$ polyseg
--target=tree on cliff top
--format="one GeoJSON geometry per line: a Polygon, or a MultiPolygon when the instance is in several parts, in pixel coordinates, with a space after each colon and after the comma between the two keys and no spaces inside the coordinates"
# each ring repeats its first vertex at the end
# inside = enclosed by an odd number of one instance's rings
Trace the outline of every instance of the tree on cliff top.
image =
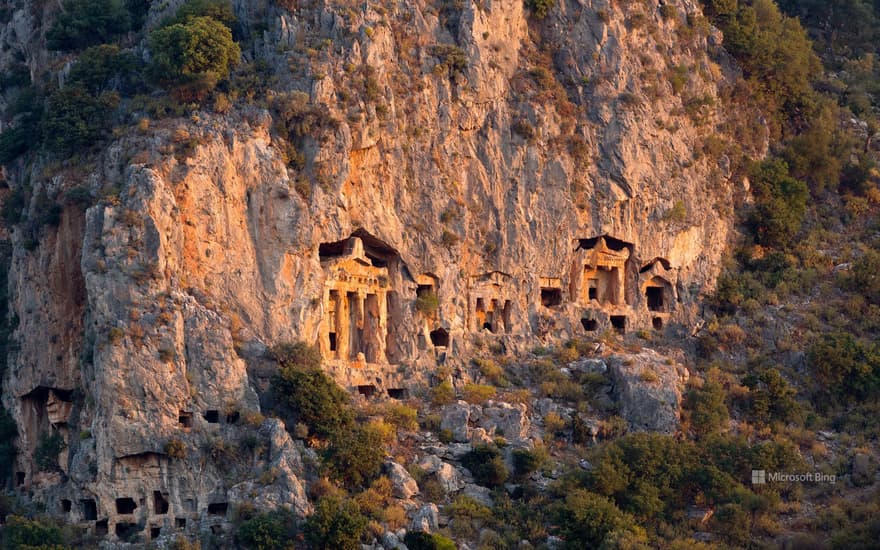
{"type": "Polygon", "coordinates": [[[233,40],[231,30],[224,24],[211,17],[200,16],[188,18],[184,23],[175,23],[153,31],[150,37],[150,43],[153,59],[149,69],[149,75],[153,81],[168,89],[182,100],[200,100],[213,90],[218,82],[228,77],[231,69],[238,63],[240,56],[239,46],[233,40]]]}

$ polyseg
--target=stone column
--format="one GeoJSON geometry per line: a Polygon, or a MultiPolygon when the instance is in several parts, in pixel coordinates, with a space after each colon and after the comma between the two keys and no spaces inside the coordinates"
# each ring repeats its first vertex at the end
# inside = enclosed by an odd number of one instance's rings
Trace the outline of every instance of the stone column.
{"type": "Polygon", "coordinates": [[[363,333],[364,347],[364,351],[367,362],[372,363],[376,363],[380,362],[379,352],[380,332],[380,321],[378,300],[376,294],[367,294],[364,303],[364,328],[363,333]]]}
{"type": "Polygon", "coordinates": [[[336,358],[348,359],[350,350],[349,305],[346,292],[341,291],[336,291],[336,297],[337,301],[336,306],[336,321],[335,325],[337,345],[336,358]]]}

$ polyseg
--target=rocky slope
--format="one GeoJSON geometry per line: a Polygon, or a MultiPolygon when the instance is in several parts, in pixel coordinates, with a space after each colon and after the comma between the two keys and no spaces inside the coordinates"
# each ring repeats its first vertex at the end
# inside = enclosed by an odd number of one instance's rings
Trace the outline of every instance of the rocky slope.
{"type": "MultiPolygon", "coordinates": [[[[11,228],[15,249],[10,274],[12,309],[18,320],[2,400],[20,424],[18,482],[52,511],[124,539],[135,527],[223,529],[230,503],[252,499],[267,506],[287,503],[306,513],[301,453],[280,426],[267,420],[258,428],[268,450],[250,466],[230,470],[217,446],[260,425],[261,396],[272,371],[261,358],[266,346],[299,339],[320,346],[332,371],[347,388],[418,391],[429,383],[439,361],[461,371],[483,343],[514,352],[612,326],[612,316],[625,317],[625,330],[662,329],[670,335],[687,335],[699,318],[698,297],[712,288],[732,226],[732,207],[742,190],[723,159],[700,154],[724,121],[721,96],[728,85],[717,36],[702,34],[687,22],[700,13],[696,2],[666,2],[676,9],[667,18],[655,4],[560,1],[544,20],[531,15],[518,0],[434,4],[419,1],[386,6],[325,1],[291,10],[259,2],[234,2],[245,33],[244,60],[267,62],[265,101],[249,104],[242,97],[223,113],[204,111],[121,129],[93,162],[75,167],[17,163],[6,172],[10,187],[29,186],[28,217],[36,217],[45,200],[62,203],[70,189],[86,188],[93,199],[85,211],[74,203],[63,206],[58,225],[39,228],[35,244],[21,228],[11,228]],[[387,300],[379,313],[357,311],[358,335],[375,316],[382,353],[354,346],[352,357],[336,358],[336,328],[328,328],[333,306],[328,264],[356,247],[355,235],[366,252],[350,257],[385,273],[376,283],[387,300]],[[627,250],[619,304],[585,301],[582,257],[604,234],[615,251],[627,250]],[[48,432],[62,433],[67,445],[58,473],[40,473],[32,460],[36,449],[48,432]],[[651,314],[645,272],[667,283],[663,316],[651,314]],[[420,285],[438,296],[436,312],[416,309],[420,285]],[[257,473],[273,467],[281,473],[267,484],[257,473]]],[[[61,54],[47,52],[41,37],[56,8],[24,1],[1,31],[5,66],[22,57],[33,74],[64,64],[61,54]]],[[[176,8],[174,2],[152,5],[148,26],[176,8]]]]}

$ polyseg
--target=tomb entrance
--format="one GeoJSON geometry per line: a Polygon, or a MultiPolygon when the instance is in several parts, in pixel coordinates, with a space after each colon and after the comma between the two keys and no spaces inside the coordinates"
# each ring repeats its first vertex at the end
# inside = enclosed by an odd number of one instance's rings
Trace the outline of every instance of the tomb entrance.
{"type": "Polygon", "coordinates": [[[487,330],[495,334],[510,333],[512,326],[512,308],[511,291],[512,276],[498,271],[494,271],[478,276],[471,277],[469,292],[469,309],[471,313],[470,328],[475,331],[487,330]]]}
{"type": "Polygon", "coordinates": [[[436,347],[444,347],[444,348],[449,346],[449,335],[447,331],[441,327],[434,330],[430,332],[429,336],[433,346],[436,347]]]}
{"type": "Polygon", "coordinates": [[[576,250],[572,281],[572,298],[586,305],[595,302],[602,306],[622,306],[628,303],[627,294],[627,274],[628,264],[632,254],[632,244],[607,236],[600,236],[590,239],[581,239],[576,250]]]}
{"type": "Polygon", "coordinates": [[[322,324],[320,347],[323,357],[330,360],[357,361],[360,353],[367,363],[387,363],[386,350],[386,341],[388,333],[388,295],[391,290],[388,261],[376,255],[369,254],[361,237],[354,236],[344,241],[341,249],[335,242],[333,247],[321,245],[322,255],[321,260],[327,277],[324,290],[324,318],[322,324]]]}
{"type": "Polygon", "coordinates": [[[554,307],[562,304],[563,296],[561,285],[561,280],[557,278],[541,277],[539,281],[540,285],[540,294],[541,304],[545,307],[554,307]]]}
{"type": "Polygon", "coordinates": [[[675,291],[672,283],[675,279],[675,271],[671,269],[670,263],[666,259],[658,257],[650,261],[639,270],[640,287],[648,310],[657,313],[668,313],[673,310],[675,302],[675,291]]]}

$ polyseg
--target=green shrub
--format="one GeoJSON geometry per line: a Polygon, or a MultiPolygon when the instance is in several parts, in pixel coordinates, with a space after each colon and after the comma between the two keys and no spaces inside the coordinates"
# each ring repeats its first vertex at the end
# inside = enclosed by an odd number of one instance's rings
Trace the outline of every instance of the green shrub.
{"type": "Polygon", "coordinates": [[[498,449],[494,447],[486,445],[479,445],[461,457],[462,465],[469,470],[472,474],[476,483],[488,487],[492,488],[501,486],[508,479],[508,472],[500,453],[498,449]]]}
{"type": "Polygon", "coordinates": [[[186,22],[188,19],[196,17],[210,17],[223,24],[231,29],[236,22],[236,18],[233,9],[229,0],[190,0],[179,8],[174,18],[166,22],[166,25],[186,22]]]}
{"type": "Polygon", "coordinates": [[[876,396],[880,388],[880,352],[876,344],[862,341],[847,333],[836,332],[824,335],[810,346],[806,357],[815,382],[814,391],[817,397],[816,401],[820,408],[845,404],[850,400],[863,400],[871,396],[876,396]]]}
{"type": "Polygon", "coordinates": [[[417,431],[419,427],[418,421],[417,410],[401,403],[390,403],[385,406],[384,413],[384,419],[391,424],[400,429],[411,431],[417,431]]]}
{"type": "MultiPolygon", "coordinates": [[[[689,504],[696,495],[709,501],[725,501],[739,485],[728,472],[735,472],[737,476],[744,476],[743,464],[763,464],[787,461],[788,455],[784,449],[768,448],[756,454],[751,452],[747,445],[732,447],[732,453],[741,458],[736,461],[713,459],[711,451],[704,454],[692,441],[676,441],[673,437],[656,434],[638,433],[622,437],[608,444],[596,458],[588,477],[587,488],[613,500],[621,510],[643,518],[669,518],[689,504]]],[[[720,440],[716,437],[707,439],[706,447],[714,448],[720,440]]],[[[731,446],[725,446],[725,453],[731,452],[731,446]]]]}
{"type": "Polygon", "coordinates": [[[795,398],[796,392],[775,368],[761,368],[745,377],[742,384],[749,388],[749,413],[756,422],[766,424],[774,420],[789,422],[795,420],[799,414],[800,407],[795,398]]]}
{"type": "Polygon", "coordinates": [[[80,86],[90,93],[97,96],[104,92],[114,90],[127,93],[134,91],[140,78],[137,71],[139,62],[133,53],[121,51],[117,45],[103,44],[91,47],[82,52],[76,62],[71,68],[67,81],[67,86],[80,86]]]}
{"type": "Polygon", "coordinates": [[[41,143],[42,139],[40,124],[44,105],[43,99],[34,86],[29,86],[20,91],[7,109],[7,115],[14,121],[0,133],[0,163],[7,164],[29,151],[34,149],[41,143]]]}
{"type": "Polygon", "coordinates": [[[56,91],[48,96],[41,122],[41,132],[44,137],[44,143],[47,148],[59,154],[65,155],[93,147],[109,134],[112,120],[112,115],[119,103],[119,96],[115,93],[105,93],[97,97],[92,96],[85,89],[78,87],[67,87],[56,91]]]}
{"type": "Polygon", "coordinates": [[[22,221],[24,217],[27,207],[27,202],[28,198],[25,189],[20,187],[12,190],[7,196],[0,210],[0,216],[5,224],[9,227],[22,221]]]}
{"type": "Polygon", "coordinates": [[[184,442],[177,438],[171,438],[164,444],[164,451],[170,458],[181,459],[185,458],[187,450],[184,442]]]}
{"type": "Polygon", "coordinates": [[[270,348],[267,353],[268,358],[275,361],[282,367],[296,368],[306,370],[319,369],[322,361],[320,351],[315,347],[300,341],[293,343],[284,343],[276,345],[270,348]]]}
{"type": "Polygon", "coordinates": [[[66,0],[54,24],[46,33],[47,45],[50,50],[71,50],[83,48],[97,44],[111,42],[120,35],[128,32],[131,27],[131,17],[122,0],[66,0]]]}
{"type": "Polygon", "coordinates": [[[844,285],[847,288],[858,293],[863,296],[872,303],[880,305],[880,252],[872,249],[867,249],[863,256],[854,261],[849,276],[845,278],[844,285]]]}
{"type": "Polygon", "coordinates": [[[544,446],[536,446],[532,449],[518,448],[513,450],[513,462],[515,475],[519,477],[524,477],[539,469],[546,463],[549,458],[549,454],[544,446]]]}
{"type": "Polygon", "coordinates": [[[233,41],[230,29],[222,23],[211,17],[191,17],[180,23],[176,23],[154,30],[150,36],[150,45],[153,56],[148,72],[154,81],[170,90],[178,97],[185,100],[201,100],[211,92],[219,81],[227,78],[232,68],[238,63],[241,53],[238,44],[233,41]]]}
{"type": "Polygon", "coordinates": [[[523,139],[527,141],[531,141],[537,136],[537,132],[532,124],[528,120],[520,118],[514,122],[512,129],[514,133],[518,135],[523,139]]]}
{"type": "Polygon", "coordinates": [[[432,291],[423,291],[418,294],[416,301],[416,310],[427,315],[431,315],[439,309],[439,300],[436,294],[432,291]]]}
{"type": "Polygon", "coordinates": [[[63,548],[64,541],[64,534],[60,528],[53,524],[35,519],[29,519],[15,515],[11,515],[6,518],[6,524],[2,532],[3,549],[48,549],[63,548]]]}
{"type": "Polygon", "coordinates": [[[742,68],[749,85],[761,101],[766,104],[771,124],[778,129],[788,118],[800,123],[804,108],[810,106],[814,100],[815,93],[812,87],[812,80],[821,73],[820,63],[804,30],[795,18],[784,17],[773,0],[753,0],[746,3],[728,0],[706,0],[705,5],[707,14],[715,25],[723,32],[725,49],[734,56],[742,68]]]}
{"type": "Polygon", "coordinates": [[[343,500],[334,496],[324,496],[316,503],[314,512],[306,521],[304,527],[305,542],[313,548],[324,550],[360,550],[360,541],[368,522],[367,518],[362,514],[358,505],[353,500],[343,500]]]}
{"type": "Polygon", "coordinates": [[[637,542],[643,543],[647,542],[643,530],[637,526],[634,518],[622,511],[610,500],[600,495],[579,489],[568,494],[562,504],[557,506],[555,511],[556,523],[559,527],[559,533],[565,542],[563,547],[567,549],[596,548],[604,547],[607,542],[620,536],[625,532],[629,532],[637,542]]]}
{"type": "Polygon", "coordinates": [[[444,246],[449,247],[455,246],[459,241],[459,237],[454,233],[448,230],[444,229],[441,236],[441,242],[444,246]]]}
{"type": "Polygon", "coordinates": [[[279,404],[295,417],[288,425],[293,425],[297,422],[303,422],[308,425],[311,433],[322,438],[326,438],[341,430],[349,429],[354,423],[354,417],[349,405],[349,395],[320,369],[320,355],[316,349],[301,343],[290,345],[284,345],[273,348],[268,355],[277,361],[281,367],[279,373],[272,378],[271,386],[273,394],[279,404]]]}
{"type": "Polygon", "coordinates": [[[726,395],[722,386],[715,382],[706,382],[702,387],[690,389],[686,396],[685,407],[690,410],[690,420],[691,428],[699,437],[719,432],[725,428],[729,420],[728,410],[725,401],[726,395]]]}
{"type": "Polygon", "coordinates": [[[682,64],[670,68],[668,72],[668,78],[672,87],[674,95],[679,95],[684,89],[688,82],[689,78],[690,68],[686,65],[682,64]]]}
{"type": "Polygon", "coordinates": [[[738,504],[730,503],[722,506],[717,510],[712,519],[712,524],[716,532],[728,543],[741,547],[747,545],[750,539],[751,529],[751,519],[748,511],[738,504]]]}
{"type": "Polygon", "coordinates": [[[555,6],[555,0],[525,0],[524,5],[530,10],[531,10],[538,19],[544,19],[550,10],[555,6]]]}
{"type": "Polygon", "coordinates": [[[34,454],[34,459],[38,467],[42,471],[55,471],[59,469],[58,459],[60,454],[66,447],[63,437],[60,433],[54,433],[52,434],[44,433],[41,437],[34,454]]]}
{"type": "Polygon", "coordinates": [[[493,359],[476,359],[474,361],[483,376],[487,378],[493,385],[505,387],[509,384],[505,377],[504,369],[497,364],[493,359]]]}
{"type": "Polygon", "coordinates": [[[421,531],[408,531],[404,538],[404,543],[409,550],[455,550],[456,547],[453,541],[437,533],[433,534],[421,531]]]}
{"type": "Polygon", "coordinates": [[[492,386],[477,384],[466,384],[462,389],[462,398],[469,403],[474,404],[482,403],[494,397],[496,393],[496,389],[492,386]]]}
{"type": "Polygon", "coordinates": [[[382,434],[374,425],[366,425],[334,432],[325,455],[325,465],[332,477],[342,482],[348,487],[365,487],[379,475],[385,455],[384,439],[382,434]]]}
{"type": "Polygon", "coordinates": [[[440,44],[433,47],[433,54],[441,60],[441,64],[437,67],[442,67],[451,76],[455,76],[464,72],[468,66],[468,60],[466,52],[459,47],[454,45],[444,44],[440,44]]]}
{"type": "Polygon", "coordinates": [[[235,535],[236,541],[241,547],[265,550],[283,550],[292,546],[298,532],[298,519],[295,513],[288,509],[280,509],[257,515],[244,521],[238,528],[235,535]]]}
{"type": "Polygon", "coordinates": [[[478,532],[480,528],[493,519],[492,510],[467,495],[459,495],[455,499],[445,510],[449,515],[453,521],[453,527],[454,533],[458,536],[467,537],[471,537],[478,532]]]}
{"type": "Polygon", "coordinates": [[[755,207],[749,221],[758,243],[771,246],[787,246],[800,229],[805,215],[808,190],[805,183],[790,176],[786,162],[778,159],[771,159],[755,165],[752,170],[752,180],[755,197],[755,207]]]}
{"type": "Polygon", "coordinates": [[[441,406],[444,405],[449,404],[455,401],[455,392],[451,383],[447,380],[431,389],[431,402],[435,405],[441,406]]]}
{"type": "Polygon", "coordinates": [[[672,208],[666,211],[663,215],[663,220],[675,223],[682,223],[686,221],[687,215],[687,210],[682,200],[677,200],[674,204],[672,208]]]}
{"type": "Polygon", "coordinates": [[[669,20],[674,19],[677,15],[677,9],[673,5],[669,4],[662,4],[660,7],[660,13],[661,17],[665,20],[669,20]]]}
{"type": "Polygon", "coordinates": [[[17,426],[13,417],[8,413],[4,407],[0,406],[0,481],[9,479],[11,477],[16,454],[16,449],[14,441],[18,434],[17,430],[17,426]]]}

